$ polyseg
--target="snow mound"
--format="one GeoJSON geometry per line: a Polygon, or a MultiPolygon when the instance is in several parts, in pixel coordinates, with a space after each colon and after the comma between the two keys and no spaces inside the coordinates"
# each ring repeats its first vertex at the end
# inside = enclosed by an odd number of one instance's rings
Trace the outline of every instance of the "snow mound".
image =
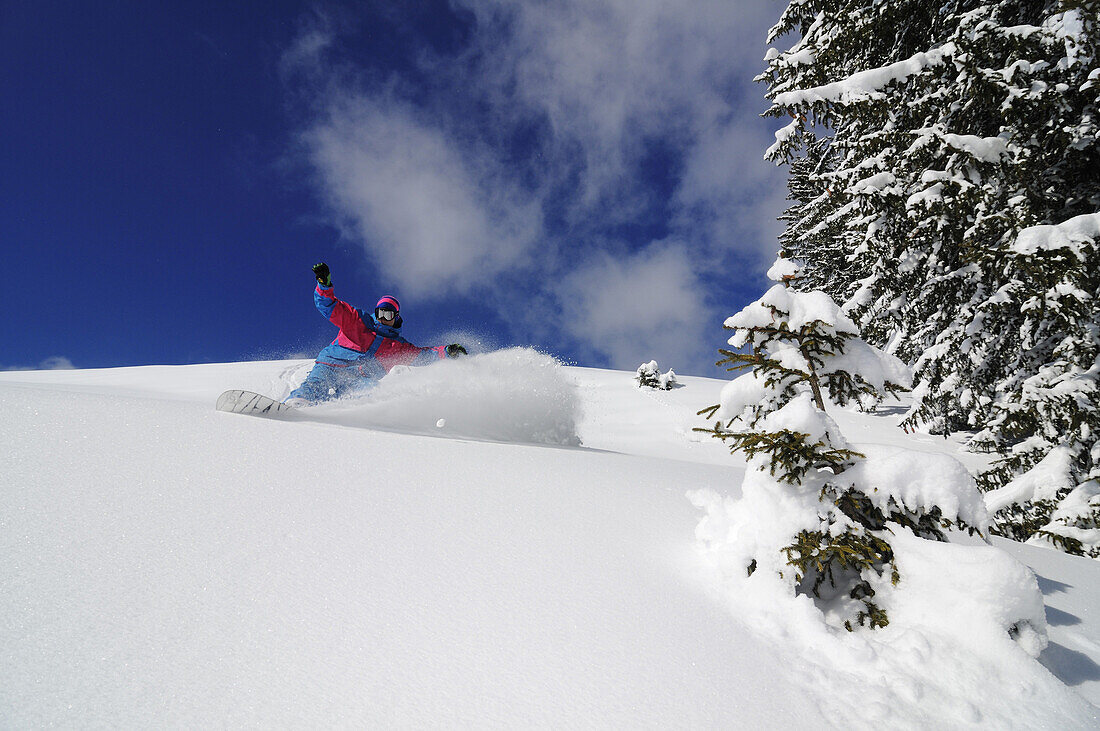
{"type": "Polygon", "coordinates": [[[746,571],[747,545],[771,543],[810,523],[800,522],[799,498],[812,491],[793,485],[781,501],[760,499],[765,473],[748,471],[741,500],[704,489],[689,492],[690,501],[708,513],[695,530],[709,591],[742,623],[774,642],[774,656],[785,658],[825,716],[851,728],[1092,728],[1096,711],[1033,659],[1048,645],[1048,630],[1039,585],[1034,573],[1000,549],[955,534],[956,543],[931,542],[899,529],[890,536],[901,578],[892,592],[885,577],[876,596],[890,615],[889,626],[877,630],[848,632],[823,618],[811,595],[791,593],[774,575],[788,568],[776,552],[766,555],[751,577],[746,571]]]}
{"type": "Polygon", "coordinates": [[[1037,464],[1031,469],[999,488],[986,493],[984,499],[988,510],[992,514],[1012,505],[1034,500],[1055,500],[1059,491],[1073,487],[1071,475],[1073,452],[1067,446],[1059,446],[1054,448],[1037,464]]]}
{"type": "Polygon", "coordinates": [[[396,367],[366,394],[304,409],[308,418],[341,425],[417,434],[428,434],[503,442],[577,446],[580,442],[576,432],[581,407],[576,387],[557,360],[531,349],[512,348],[500,351],[444,361],[422,368],[396,367]]]}
{"type": "Polygon", "coordinates": [[[1014,252],[1024,255],[1033,255],[1039,251],[1049,251],[1061,248],[1069,249],[1083,259],[1082,246],[1089,242],[1100,238],[1100,213],[1079,215],[1056,225],[1039,225],[1023,229],[1012,246],[1014,252]]]}
{"type": "Polygon", "coordinates": [[[889,502],[911,511],[929,511],[938,505],[949,516],[983,532],[987,531],[989,519],[985,501],[965,467],[954,457],[944,454],[931,454],[893,446],[871,445],[862,447],[866,457],[835,479],[840,483],[852,485],[864,493],[876,507],[888,514],[893,508],[889,502]]]}

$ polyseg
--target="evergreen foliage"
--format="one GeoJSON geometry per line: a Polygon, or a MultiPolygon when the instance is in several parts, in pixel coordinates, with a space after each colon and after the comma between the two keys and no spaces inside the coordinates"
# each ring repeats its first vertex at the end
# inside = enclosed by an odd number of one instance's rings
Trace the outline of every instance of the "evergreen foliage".
{"type": "Polygon", "coordinates": [[[994,516],[993,532],[1019,540],[1038,539],[1075,554],[1100,558],[1100,324],[1096,310],[1100,291],[1100,214],[1076,217],[1058,226],[1037,227],[1023,231],[1006,260],[1010,281],[983,307],[982,314],[997,326],[1007,320],[1019,342],[1009,357],[1014,361],[1008,377],[996,382],[985,425],[971,440],[972,446],[1001,454],[981,479],[984,489],[1012,492],[1011,484],[1019,479],[1041,478],[1043,482],[1036,496],[1008,506],[994,516]]]}
{"type": "MultiPolygon", "coordinates": [[[[944,530],[962,524],[958,514],[948,514],[925,498],[909,504],[894,487],[867,470],[851,469],[864,463],[864,455],[851,449],[825,411],[824,394],[834,403],[857,402],[867,407],[883,399],[886,388],[903,389],[906,371],[893,357],[872,350],[855,335],[855,326],[823,292],[795,292],[787,287],[800,278],[799,266],[782,257],[768,274],[780,283],[725,323],[735,333],[728,342],[738,350],[721,350],[730,371],[750,369],[723,389],[722,402],[698,412],[718,421],[709,429],[697,429],[730,444],[731,452],[744,451],[752,468],[769,475],[751,483],[778,504],[801,500],[807,516],[777,549],[783,556],[781,575],[795,588],[827,605],[841,604],[842,624],[851,631],[857,625],[876,628],[888,625],[887,612],[874,600],[878,591],[901,580],[889,538],[895,530],[909,530],[925,539],[945,540],[944,530]],[[854,351],[871,357],[851,358],[854,351]]],[[[759,553],[749,557],[746,567],[750,577],[767,558],[759,553]]]]}
{"type": "Polygon", "coordinates": [[[1097,343],[1100,326],[1097,237],[1084,237],[1071,246],[1019,246],[1038,227],[1065,224],[1100,212],[1100,13],[1095,2],[1006,0],[853,2],[849,0],[792,0],[769,35],[769,43],[789,34],[797,39],[787,52],[769,51],[766,73],[771,116],[790,118],[766,156],[789,165],[789,207],[782,242],[807,268],[799,288],[822,289],[841,303],[865,340],[915,365],[914,405],[906,424],[936,433],[978,431],[971,448],[996,450],[1001,457],[982,481],[987,490],[1004,486],[1041,462],[1056,446],[1068,446],[1074,455],[1066,489],[1043,504],[1006,509],[997,519],[997,531],[1022,538],[1054,531],[1060,546],[1088,554],[1100,507],[1080,508],[1069,517],[1053,518],[1069,494],[1097,479],[1097,343]]]}

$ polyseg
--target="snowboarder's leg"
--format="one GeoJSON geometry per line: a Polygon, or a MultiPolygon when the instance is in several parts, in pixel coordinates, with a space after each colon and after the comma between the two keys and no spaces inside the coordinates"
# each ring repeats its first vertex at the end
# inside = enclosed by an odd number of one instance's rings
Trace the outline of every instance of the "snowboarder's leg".
{"type": "Polygon", "coordinates": [[[359,380],[356,363],[362,354],[332,343],[320,352],[314,366],[301,386],[293,391],[286,400],[302,398],[311,404],[339,397],[345,393],[348,388],[359,380]]]}
{"type": "Polygon", "coordinates": [[[375,357],[367,352],[359,355],[354,368],[349,368],[348,371],[354,373],[354,378],[348,381],[346,385],[346,393],[360,395],[376,386],[379,380],[386,375],[386,371],[375,357]]]}
{"type": "Polygon", "coordinates": [[[290,394],[287,400],[300,398],[310,403],[315,403],[334,397],[328,392],[336,386],[335,368],[327,363],[317,362],[311,370],[302,384],[290,394]]]}

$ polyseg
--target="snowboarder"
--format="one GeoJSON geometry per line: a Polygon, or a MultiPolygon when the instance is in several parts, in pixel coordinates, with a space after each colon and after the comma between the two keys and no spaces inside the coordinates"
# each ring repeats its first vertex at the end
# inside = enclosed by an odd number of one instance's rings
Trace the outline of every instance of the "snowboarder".
{"type": "Polygon", "coordinates": [[[399,331],[403,323],[398,300],[388,294],[379,299],[372,313],[357,309],[335,297],[329,267],[323,262],[312,267],[317,283],[314,294],[314,301],[319,311],[340,329],[336,339],[320,351],[314,366],[300,387],[294,390],[284,402],[289,405],[302,406],[316,403],[370,387],[396,365],[426,365],[446,357],[452,358],[468,354],[461,344],[419,348],[401,337],[399,331]]]}

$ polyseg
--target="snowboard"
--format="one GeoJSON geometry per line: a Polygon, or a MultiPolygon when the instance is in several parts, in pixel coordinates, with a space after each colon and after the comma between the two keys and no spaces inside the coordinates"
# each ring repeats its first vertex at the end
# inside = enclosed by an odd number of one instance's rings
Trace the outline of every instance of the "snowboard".
{"type": "Polygon", "coordinates": [[[282,419],[295,418],[296,408],[274,400],[261,394],[243,390],[228,390],[220,395],[215,407],[219,411],[282,419]]]}

